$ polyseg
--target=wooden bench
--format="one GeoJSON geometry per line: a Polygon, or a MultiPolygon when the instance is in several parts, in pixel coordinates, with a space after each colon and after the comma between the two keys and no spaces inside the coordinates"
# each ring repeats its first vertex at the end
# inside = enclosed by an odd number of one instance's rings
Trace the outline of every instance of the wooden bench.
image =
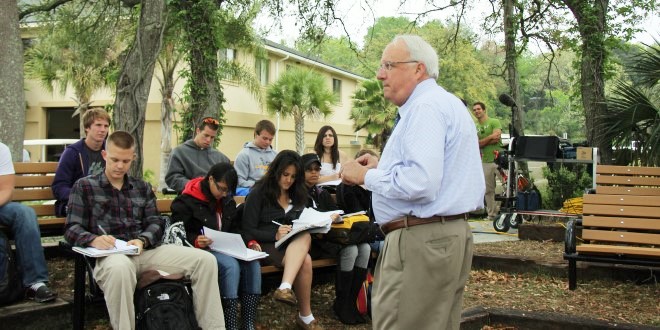
{"type": "Polygon", "coordinates": [[[577,261],[599,262],[654,267],[660,267],[660,168],[602,165],[598,165],[595,171],[596,193],[583,195],[583,216],[581,220],[572,220],[567,224],[564,259],[569,260],[569,290],[575,290],[577,280],[577,261]]]}

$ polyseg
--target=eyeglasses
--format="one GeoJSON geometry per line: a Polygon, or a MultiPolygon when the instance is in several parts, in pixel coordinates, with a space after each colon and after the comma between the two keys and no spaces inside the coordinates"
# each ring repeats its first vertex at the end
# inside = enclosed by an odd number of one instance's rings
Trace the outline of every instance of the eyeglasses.
{"type": "Polygon", "coordinates": [[[213,179],[214,184],[217,190],[221,193],[227,194],[229,193],[229,189],[225,187],[220,186],[218,182],[213,179]]]}
{"type": "Polygon", "coordinates": [[[418,63],[419,63],[419,61],[413,60],[409,61],[387,61],[383,63],[381,63],[378,69],[378,70],[382,70],[384,69],[387,71],[391,71],[393,67],[394,67],[399,64],[418,63]]]}
{"type": "Polygon", "coordinates": [[[219,125],[219,121],[211,117],[207,117],[203,119],[202,122],[208,124],[219,125]]]}

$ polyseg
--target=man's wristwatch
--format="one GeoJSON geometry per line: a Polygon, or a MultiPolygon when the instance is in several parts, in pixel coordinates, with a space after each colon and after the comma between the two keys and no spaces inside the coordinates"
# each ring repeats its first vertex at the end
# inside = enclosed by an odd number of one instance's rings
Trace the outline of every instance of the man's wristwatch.
{"type": "Polygon", "coordinates": [[[143,247],[145,250],[148,246],[148,239],[144,238],[146,237],[140,236],[137,238],[143,243],[143,247]]]}

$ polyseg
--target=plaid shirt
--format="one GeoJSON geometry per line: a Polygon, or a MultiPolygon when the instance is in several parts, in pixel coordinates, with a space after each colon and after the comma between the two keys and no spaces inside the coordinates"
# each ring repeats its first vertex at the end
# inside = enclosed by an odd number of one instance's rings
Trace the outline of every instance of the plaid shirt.
{"type": "Polygon", "coordinates": [[[115,237],[128,241],[142,236],[148,239],[151,247],[157,246],[163,235],[164,221],[160,218],[156,205],[156,198],[149,183],[126,175],[121,190],[114,188],[104,173],[81,178],[74,184],[69,197],[67,218],[65,228],[65,239],[71,244],[78,246],[86,246],[98,236],[103,234],[102,230],[115,237]]]}

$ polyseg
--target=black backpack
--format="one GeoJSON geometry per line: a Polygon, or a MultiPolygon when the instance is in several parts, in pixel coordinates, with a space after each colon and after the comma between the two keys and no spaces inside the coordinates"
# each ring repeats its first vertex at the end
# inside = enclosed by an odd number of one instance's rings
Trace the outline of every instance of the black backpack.
{"type": "Polygon", "coordinates": [[[378,226],[375,222],[375,218],[373,212],[371,197],[371,192],[358,185],[347,185],[340,183],[336,189],[336,198],[338,207],[347,214],[361,211],[365,211],[370,220],[368,225],[369,227],[366,237],[362,237],[356,240],[359,243],[364,242],[368,243],[384,239],[384,237],[378,226]]]}
{"type": "Polygon", "coordinates": [[[173,280],[161,279],[149,285],[137,290],[134,297],[136,313],[136,329],[145,330],[195,330],[199,329],[195,316],[192,295],[192,289],[184,282],[180,280],[173,280]]]}
{"type": "Polygon", "coordinates": [[[19,300],[22,296],[22,286],[20,274],[17,268],[15,255],[11,248],[8,237],[2,232],[0,232],[0,305],[8,304],[19,300]]]}

